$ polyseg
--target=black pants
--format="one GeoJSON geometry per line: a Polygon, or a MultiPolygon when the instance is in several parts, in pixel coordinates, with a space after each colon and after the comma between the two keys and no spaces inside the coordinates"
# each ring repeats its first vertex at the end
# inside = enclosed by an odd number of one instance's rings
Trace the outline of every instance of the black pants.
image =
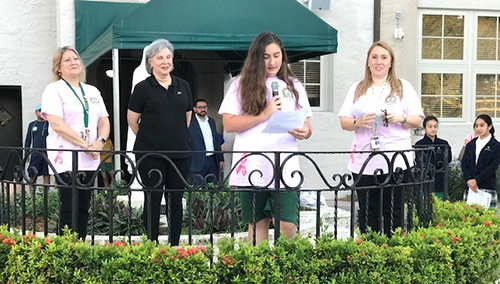
{"type": "MultiPolygon", "coordinates": [[[[59,195],[59,219],[58,234],[62,236],[62,230],[66,225],[70,229],[78,233],[78,237],[81,239],[86,239],[88,222],[91,194],[91,190],[78,190],[78,217],[77,228],[74,228],[72,222],[72,187],[58,187],[59,195]]],[[[90,171],[85,171],[86,176],[80,179],[82,184],[88,184],[95,172],[90,171]]],[[[66,172],[59,175],[63,181],[71,186],[71,172],[66,172]]],[[[57,179],[56,180],[58,185],[62,185],[57,179]]]]}
{"type": "MultiPolygon", "coordinates": [[[[145,192],[145,198],[143,218],[148,239],[158,242],[159,231],[160,209],[162,197],[165,196],[167,207],[167,215],[169,222],[169,240],[171,245],[178,245],[180,237],[182,223],[183,213],[182,203],[183,191],[164,191],[164,189],[184,189],[185,185],[178,173],[166,159],[155,157],[147,157],[138,164],[138,170],[142,181],[146,188],[154,191],[145,192]],[[159,175],[156,171],[161,172],[161,180],[159,175]]],[[[191,162],[191,158],[171,159],[185,180],[188,176],[191,162]]],[[[137,162],[144,154],[138,154],[136,158],[137,162]]]]}
{"type": "MultiPolygon", "coordinates": [[[[207,182],[211,182],[216,183],[218,180],[220,172],[220,165],[216,163],[215,153],[214,155],[207,156],[205,159],[204,165],[201,171],[199,172],[191,172],[192,176],[196,175],[200,175],[205,178],[208,174],[213,174],[215,177],[215,179],[211,178],[207,178],[207,182]]],[[[199,186],[201,184],[196,184],[200,182],[200,181],[194,178],[195,186],[199,186]]]]}
{"type": "MultiPolygon", "coordinates": [[[[380,224],[383,223],[384,234],[391,236],[391,231],[402,226],[403,206],[403,186],[390,186],[390,184],[394,184],[394,180],[392,178],[388,185],[382,189],[380,188],[364,189],[356,190],[358,198],[359,207],[358,216],[359,225],[361,233],[366,233],[368,227],[377,232],[381,232],[381,228],[380,224]],[[380,205],[381,193],[382,191],[382,212],[380,212],[381,208],[380,205]],[[392,206],[391,205],[391,199],[393,199],[392,206]],[[381,216],[383,218],[381,223],[381,216]]],[[[359,182],[355,185],[358,187],[371,186],[375,185],[374,179],[373,175],[361,175],[359,182]]],[[[409,171],[405,171],[403,181],[407,181],[411,174],[409,171]]],[[[381,184],[387,177],[387,175],[379,175],[378,180],[381,184]]],[[[353,177],[356,182],[360,175],[353,173],[353,177]]]]}

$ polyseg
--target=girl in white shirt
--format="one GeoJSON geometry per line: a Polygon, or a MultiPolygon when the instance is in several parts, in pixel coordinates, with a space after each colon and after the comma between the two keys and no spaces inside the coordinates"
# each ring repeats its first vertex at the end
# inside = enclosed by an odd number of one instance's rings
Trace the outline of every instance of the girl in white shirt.
{"type": "Polygon", "coordinates": [[[500,144],[493,135],[495,130],[492,124],[492,120],[490,116],[486,114],[482,114],[477,117],[474,123],[474,130],[477,136],[467,144],[461,165],[466,185],[466,196],[469,188],[476,193],[480,189],[489,193],[492,195],[490,207],[496,208],[497,198],[496,172],[500,163],[500,144]]]}

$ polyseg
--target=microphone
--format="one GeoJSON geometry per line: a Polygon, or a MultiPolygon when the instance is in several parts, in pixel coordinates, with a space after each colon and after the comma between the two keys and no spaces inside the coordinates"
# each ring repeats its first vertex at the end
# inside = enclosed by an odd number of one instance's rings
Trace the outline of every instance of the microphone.
{"type": "Polygon", "coordinates": [[[279,95],[279,85],[277,81],[273,81],[271,84],[272,94],[273,97],[279,95]]]}

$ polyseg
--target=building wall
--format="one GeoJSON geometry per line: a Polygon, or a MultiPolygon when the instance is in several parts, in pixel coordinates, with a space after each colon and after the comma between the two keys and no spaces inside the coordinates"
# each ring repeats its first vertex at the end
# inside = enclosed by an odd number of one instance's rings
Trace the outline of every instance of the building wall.
{"type": "MultiPolygon", "coordinates": [[[[348,155],[351,146],[352,134],[340,128],[340,122],[337,114],[343,103],[347,92],[351,85],[363,77],[366,57],[366,52],[372,43],[373,35],[373,2],[364,0],[340,0],[331,2],[330,11],[313,11],[316,15],[338,30],[338,48],[337,53],[325,56],[322,68],[322,96],[325,96],[325,104],[321,109],[313,111],[313,116],[310,120],[313,130],[313,135],[309,140],[299,141],[299,151],[344,151],[348,153],[336,155],[311,155],[329,184],[337,184],[338,180],[331,179],[334,174],[344,174],[348,173],[347,167],[348,155]]],[[[305,159],[301,158],[301,170],[305,177],[304,186],[311,188],[328,188],[325,184],[312,163],[305,159]]],[[[225,132],[226,150],[231,150],[235,134],[225,132]]],[[[232,78],[226,78],[224,89],[228,89],[232,78]]],[[[328,199],[333,198],[332,192],[324,194],[328,199]]],[[[226,161],[230,161],[230,155],[226,155],[226,161]]],[[[299,0],[300,3],[307,7],[304,1],[299,0]]]]}
{"type": "MultiPolygon", "coordinates": [[[[408,80],[418,92],[419,91],[418,80],[418,46],[420,39],[418,33],[418,28],[420,24],[419,11],[422,9],[432,9],[438,11],[444,9],[448,11],[492,11],[496,12],[500,11],[500,2],[495,0],[475,1],[459,0],[452,1],[446,0],[442,1],[424,0],[387,0],[382,2],[381,27],[381,39],[388,42],[394,49],[397,60],[397,72],[399,76],[408,80]],[[398,21],[405,33],[404,39],[394,39],[394,30],[397,24],[396,15],[398,11],[402,12],[402,19],[398,21]]],[[[475,115],[467,115],[468,112],[474,112],[473,100],[464,99],[464,116],[468,117],[460,121],[447,119],[441,119],[438,136],[449,141],[452,148],[453,156],[457,157],[467,135],[473,132],[472,126],[475,115]]],[[[469,96],[468,92],[474,92],[471,88],[462,90],[469,96]]],[[[419,139],[424,134],[420,132],[420,136],[415,136],[414,140],[419,139]]],[[[494,124],[498,126],[499,121],[494,118],[494,124]]],[[[471,80],[471,78],[466,78],[463,80],[471,80]]]]}
{"type": "MultiPolygon", "coordinates": [[[[22,0],[18,1],[2,1],[3,15],[0,19],[0,42],[2,53],[0,57],[0,85],[22,85],[23,122],[25,134],[27,125],[34,117],[32,109],[39,103],[43,89],[51,80],[50,68],[53,52],[60,45],[74,45],[74,0],[22,0]]],[[[353,83],[361,79],[364,73],[366,52],[373,40],[373,1],[359,0],[331,0],[331,7],[329,11],[315,11],[314,13],[338,30],[338,53],[324,57],[322,96],[326,97],[323,108],[314,111],[311,120],[314,134],[308,141],[299,141],[299,151],[349,151],[352,138],[352,133],[341,130],[337,114],[345,98],[346,92],[353,83]]],[[[418,90],[417,60],[419,9],[489,10],[500,11],[500,3],[495,0],[474,1],[462,0],[445,0],[441,1],[425,0],[382,0],[381,29],[381,39],[392,45],[395,51],[399,76],[406,79],[418,90]],[[405,32],[405,39],[394,39],[394,30],[398,24],[395,16],[398,11],[402,12],[402,17],[399,21],[399,25],[405,32]]],[[[210,69],[221,67],[194,63],[195,70],[205,72],[196,78],[199,83],[195,89],[199,96],[206,97],[212,107],[210,114],[216,117],[219,123],[221,119],[216,116],[216,106],[221,99],[221,89],[227,89],[229,78],[221,85],[210,85],[206,88],[203,82],[210,82],[225,75],[220,72],[210,73],[210,69]]],[[[439,136],[450,141],[455,157],[463,144],[463,138],[472,131],[472,121],[464,122],[441,122],[439,136]]],[[[328,169],[324,173],[331,183],[333,173],[346,173],[347,156],[343,155],[317,158],[318,165],[323,169],[328,169]]],[[[305,185],[313,187],[323,187],[323,182],[316,178],[316,169],[303,159],[302,170],[307,177],[305,185]]],[[[230,151],[232,135],[226,135],[230,151]]],[[[147,2],[147,0],[127,0],[133,2],[147,2]]],[[[303,0],[298,1],[306,6],[303,0]]]]}
{"type": "Polygon", "coordinates": [[[398,76],[407,80],[416,88],[417,80],[416,66],[417,60],[417,27],[418,19],[417,0],[408,0],[404,1],[392,0],[382,1],[381,22],[381,40],[385,41],[391,45],[395,51],[396,63],[396,69],[398,76]],[[403,39],[395,39],[394,35],[394,31],[398,25],[399,21],[399,27],[403,29],[405,35],[403,39]],[[402,18],[398,20],[396,18],[396,12],[401,12],[402,18]]]}
{"type": "MultiPolygon", "coordinates": [[[[314,111],[310,121],[313,129],[313,135],[309,140],[299,141],[299,151],[350,151],[353,133],[345,131],[340,128],[340,121],[337,115],[343,103],[348,90],[350,86],[363,78],[367,51],[373,41],[373,1],[359,0],[337,0],[331,2],[330,11],[315,11],[314,13],[326,22],[338,30],[338,48],[337,53],[326,56],[326,65],[322,71],[326,71],[324,78],[324,91],[322,95],[326,96],[326,107],[321,111],[314,111]]],[[[330,184],[337,184],[332,178],[333,174],[342,174],[349,173],[347,169],[348,154],[341,155],[313,155],[315,160],[330,184]]],[[[325,184],[321,179],[313,165],[305,159],[301,159],[301,169],[306,177],[304,187],[325,188],[325,184]]],[[[326,194],[327,198],[331,198],[333,194],[326,194]]]]}
{"type": "MultiPolygon", "coordinates": [[[[74,45],[74,1],[38,0],[24,0],[4,3],[4,11],[12,11],[5,17],[0,18],[0,22],[4,28],[0,30],[3,45],[2,50],[4,55],[0,57],[0,84],[23,85],[23,105],[27,111],[23,115],[25,128],[33,116],[32,110],[39,101],[44,88],[51,80],[50,74],[51,58],[55,49],[62,45],[74,45]]],[[[352,84],[362,78],[365,66],[366,52],[373,40],[373,1],[359,0],[331,0],[331,9],[327,11],[315,11],[314,13],[338,30],[338,53],[325,56],[323,70],[323,94],[326,104],[319,110],[314,111],[311,121],[314,133],[308,141],[299,141],[299,151],[350,151],[352,133],[341,130],[337,114],[344,101],[347,91],[352,84]]],[[[394,46],[397,56],[406,60],[399,60],[397,66],[399,75],[415,84],[416,37],[411,35],[415,29],[417,13],[415,1],[405,1],[404,5],[395,0],[383,1],[382,14],[382,38],[394,46]],[[395,21],[395,11],[403,11],[401,24],[406,33],[404,40],[393,40],[395,21]]],[[[221,88],[227,89],[227,81],[221,86],[211,85],[205,89],[203,83],[225,75],[219,72],[210,74],[207,66],[197,63],[193,67],[205,73],[197,76],[200,83],[194,89],[200,96],[207,97],[212,108],[209,114],[216,116],[216,106],[221,99],[221,88]],[[210,97],[212,92],[219,93],[210,97]]],[[[332,175],[336,173],[347,173],[347,154],[317,158],[318,165],[322,168],[329,182],[333,184],[332,175]]],[[[305,185],[309,187],[324,187],[324,183],[317,178],[316,169],[304,159],[302,165],[303,172],[307,177],[305,185]]],[[[230,147],[232,135],[226,135],[230,147]]],[[[210,66],[217,69],[221,66],[210,66]]]]}
{"type": "Polygon", "coordinates": [[[51,71],[52,57],[57,45],[56,0],[21,0],[19,1],[1,1],[2,13],[0,20],[0,48],[1,52],[0,59],[0,85],[14,85],[21,86],[22,93],[23,121],[23,133],[26,133],[28,123],[36,118],[34,114],[34,107],[40,103],[42,94],[46,85],[51,82],[51,71]]]}

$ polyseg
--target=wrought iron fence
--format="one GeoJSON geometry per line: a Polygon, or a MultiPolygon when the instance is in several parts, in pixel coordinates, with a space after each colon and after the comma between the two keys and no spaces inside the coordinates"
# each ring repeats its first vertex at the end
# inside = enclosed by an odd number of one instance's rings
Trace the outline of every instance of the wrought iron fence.
{"type": "MultiPolygon", "coordinates": [[[[401,227],[404,232],[418,226],[426,226],[432,218],[432,197],[435,172],[443,172],[447,181],[448,164],[435,160],[435,149],[430,147],[397,151],[349,152],[247,152],[226,171],[226,175],[222,180],[211,174],[204,176],[196,175],[189,177],[183,176],[169,155],[176,152],[140,152],[110,151],[106,158],[113,156],[117,160],[125,160],[129,166],[130,178],[124,179],[128,174],[122,170],[115,173],[115,181],[111,187],[98,186],[97,180],[103,161],[95,171],[78,171],[78,151],[72,150],[72,172],[58,173],[50,162],[44,149],[32,149],[0,147],[7,158],[0,162],[0,223],[20,229],[23,235],[26,231],[41,232],[45,235],[56,231],[57,210],[52,199],[54,188],[72,190],[72,227],[77,228],[78,216],[79,192],[91,192],[89,225],[90,243],[95,243],[95,236],[107,231],[109,242],[113,242],[118,233],[132,242],[132,236],[145,233],[140,218],[140,211],[134,211],[132,193],[145,192],[146,202],[150,202],[149,194],[159,190],[163,192],[182,192],[186,202],[183,229],[189,244],[193,243],[194,226],[200,223],[208,227],[209,242],[213,244],[218,221],[221,217],[228,226],[230,237],[235,236],[236,229],[246,230],[247,224],[241,224],[238,192],[248,192],[252,193],[253,238],[255,243],[255,195],[260,192],[269,192],[274,195],[274,238],[280,237],[281,201],[277,196],[282,192],[292,192],[298,195],[305,191],[314,191],[317,198],[315,224],[315,237],[322,233],[321,212],[324,208],[320,201],[321,194],[334,195],[330,205],[333,209],[333,236],[338,239],[339,194],[350,195],[349,236],[354,237],[358,223],[370,225],[370,202],[377,199],[370,198],[378,194],[377,221],[381,233],[389,233],[383,222],[389,223],[390,228],[401,227]],[[147,176],[157,179],[154,186],[144,184],[138,170],[149,156],[164,160],[171,165],[183,184],[183,188],[167,189],[156,189],[165,178],[159,169],[150,169],[147,176]],[[269,165],[273,172],[264,172],[257,168],[247,173],[249,187],[233,187],[228,185],[231,176],[238,172],[245,159],[252,156],[269,165]],[[37,174],[37,169],[29,166],[27,162],[34,153],[43,156],[53,173],[57,184],[45,185],[31,180],[28,171],[37,174]],[[352,154],[368,154],[359,174],[332,172],[331,166],[323,166],[321,162],[334,160],[346,163],[352,154]],[[301,169],[308,168],[307,175],[301,170],[283,171],[293,159],[299,159],[301,169]],[[364,174],[366,168],[376,159],[384,161],[385,165],[368,174],[364,174]],[[365,203],[357,210],[355,194],[364,198],[365,203]],[[118,202],[115,197],[118,193],[125,194],[125,203],[118,202]],[[384,198],[390,202],[389,209],[384,209],[384,198]],[[362,183],[362,177],[370,179],[369,185],[362,183]],[[136,162],[133,154],[141,154],[136,162]],[[193,210],[199,212],[200,216],[193,216],[193,210]],[[216,201],[221,195],[227,198],[216,201]],[[366,220],[361,220],[355,216],[362,216],[366,220]],[[402,205],[395,209],[394,203],[402,205]],[[310,180],[314,180],[314,185],[309,185],[310,180]],[[399,214],[397,221],[392,218],[399,214]],[[226,210],[225,216],[220,210],[226,210]]],[[[301,231],[300,217],[301,211],[297,209],[298,215],[297,232],[301,231]]],[[[151,222],[151,214],[146,212],[145,222],[151,222]]],[[[166,210],[168,228],[171,228],[170,219],[166,210]]],[[[167,208],[171,208],[169,197],[166,201],[167,208]]],[[[297,198],[297,208],[300,208],[300,198],[297,198]]],[[[226,151],[226,154],[241,153],[226,151]]]]}

